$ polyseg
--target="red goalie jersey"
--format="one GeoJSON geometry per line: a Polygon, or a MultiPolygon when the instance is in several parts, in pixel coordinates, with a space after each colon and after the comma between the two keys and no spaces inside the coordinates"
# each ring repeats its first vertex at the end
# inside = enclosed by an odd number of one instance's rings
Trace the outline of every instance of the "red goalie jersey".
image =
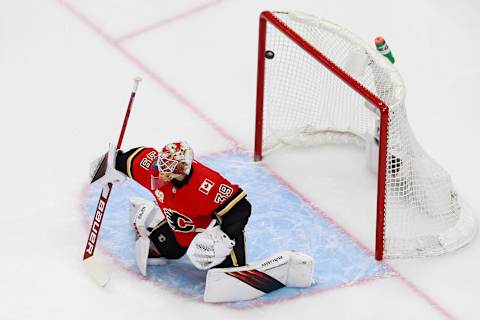
{"type": "Polygon", "coordinates": [[[174,232],[177,242],[184,247],[188,246],[196,234],[195,228],[206,228],[214,217],[220,218],[224,215],[242,199],[247,196],[238,185],[231,183],[215,171],[196,161],[193,161],[190,173],[182,181],[174,180],[167,182],[159,181],[155,162],[159,152],[152,148],[139,147],[123,154],[124,160],[118,169],[125,173],[151,192],[154,196],[157,203],[167,218],[168,224],[174,232]]]}

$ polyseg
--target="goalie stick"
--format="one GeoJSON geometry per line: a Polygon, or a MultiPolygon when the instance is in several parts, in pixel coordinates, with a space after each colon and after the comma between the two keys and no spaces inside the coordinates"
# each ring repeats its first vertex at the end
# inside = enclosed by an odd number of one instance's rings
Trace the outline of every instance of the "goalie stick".
{"type": "MultiPolygon", "coordinates": [[[[93,219],[89,233],[86,246],[83,257],[83,263],[88,273],[96,283],[103,287],[108,282],[110,277],[108,272],[101,261],[94,255],[97,242],[106,207],[113,187],[112,183],[107,183],[102,189],[93,219]]],[[[127,109],[118,141],[117,143],[116,150],[120,149],[128,121],[131,109],[139,83],[142,80],[139,76],[133,79],[134,83],[127,109]]],[[[105,174],[107,168],[108,152],[104,157],[95,174],[91,182],[93,183],[105,174]]]]}

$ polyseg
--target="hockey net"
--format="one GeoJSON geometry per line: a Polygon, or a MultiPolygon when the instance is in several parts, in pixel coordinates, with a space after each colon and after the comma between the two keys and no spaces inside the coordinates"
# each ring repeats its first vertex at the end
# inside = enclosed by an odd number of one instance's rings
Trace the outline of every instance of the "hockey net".
{"type": "Polygon", "coordinates": [[[459,248],[470,242],[476,234],[476,223],[470,211],[465,207],[454,189],[449,174],[425,153],[415,138],[409,125],[405,109],[405,86],[398,72],[388,60],[348,30],[329,22],[303,13],[287,12],[263,12],[260,18],[257,95],[257,113],[255,143],[255,160],[261,160],[263,154],[282,144],[306,146],[322,143],[353,143],[365,147],[371,156],[368,160],[378,176],[375,255],[377,259],[428,256],[442,254],[459,248]]]}

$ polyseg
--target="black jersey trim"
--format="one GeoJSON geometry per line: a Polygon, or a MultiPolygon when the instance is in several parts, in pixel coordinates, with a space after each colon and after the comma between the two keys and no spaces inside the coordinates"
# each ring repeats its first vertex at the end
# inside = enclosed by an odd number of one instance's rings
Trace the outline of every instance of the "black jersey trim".
{"type": "Polygon", "coordinates": [[[127,168],[127,174],[130,178],[134,179],[131,169],[132,164],[135,159],[144,148],[145,150],[145,147],[139,147],[128,157],[126,166],[127,168]]]}
{"type": "Polygon", "coordinates": [[[233,197],[228,201],[219,206],[216,210],[216,216],[221,217],[231,210],[239,201],[246,197],[246,193],[240,188],[239,189],[234,197],[233,197]]]}

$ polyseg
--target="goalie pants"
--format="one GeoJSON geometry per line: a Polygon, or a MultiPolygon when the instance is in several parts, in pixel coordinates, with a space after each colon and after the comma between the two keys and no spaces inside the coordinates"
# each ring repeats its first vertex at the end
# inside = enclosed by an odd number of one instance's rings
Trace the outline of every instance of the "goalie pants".
{"type": "Polygon", "coordinates": [[[170,259],[178,259],[182,257],[187,251],[187,247],[183,247],[179,245],[175,238],[174,233],[170,227],[165,218],[155,229],[150,235],[149,237],[158,252],[163,257],[170,259]]]}
{"type": "MultiPolygon", "coordinates": [[[[218,219],[221,223],[221,228],[230,238],[235,240],[235,245],[230,256],[216,267],[223,268],[238,266],[242,266],[246,265],[245,241],[244,228],[248,221],[251,211],[251,205],[245,197],[228,211],[225,215],[218,219]]],[[[165,220],[151,233],[150,238],[156,249],[162,257],[169,259],[179,259],[186,253],[187,247],[180,246],[176,240],[173,232],[165,220]]]]}
{"type": "Polygon", "coordinates": [[[243,198],[223,216],[221,218],[221,228],[230,238],[235,240],[235,245],[229,257],[219,265],[217,267],[221,268],[242,266],[246,265],[245,239],[244,230],[250,216],[252,208],[250,202],[245,198],[243,198]]]}

